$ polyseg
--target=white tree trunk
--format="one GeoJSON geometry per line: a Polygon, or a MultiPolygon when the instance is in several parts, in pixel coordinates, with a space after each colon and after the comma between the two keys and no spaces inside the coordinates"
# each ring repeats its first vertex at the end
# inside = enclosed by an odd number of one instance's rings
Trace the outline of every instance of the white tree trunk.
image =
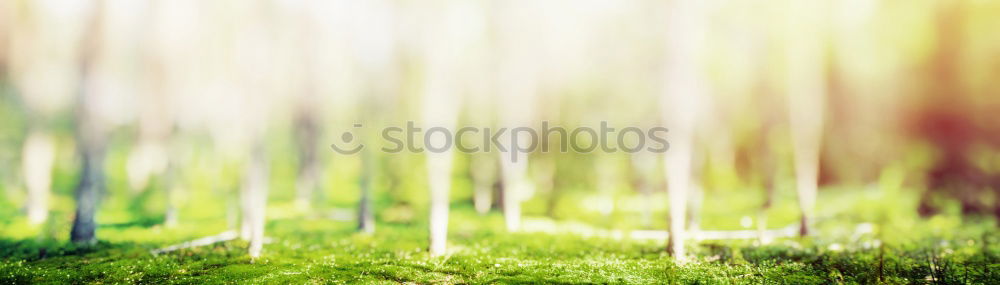
{"type": "Polygon", "coordinates": [[[700,98],[707,95],[701,65],[701,52],[705,36],[706,18],[704,4],[696,0],[675,0],[669,4],[666,41],[665,84],[663,106],[663,120],[669,130],[670,148],[665,155],[665,168],[670,205],[669,210],[670,221],[669,248],[675,258],[681,260],[685,259],[685,217],[688,192],[692,186],[692,164],[694,136],[700,98]]]}
{"type": "Polygon", "coordinates": [[[507,151],[499,151],[503,183],[502,205],[506,226],[509,231],[518,231],[521,227],[521,203],[533,194],[534,188],[526,172],[529,161],[529,155],[521,151],[514,151],[513,148],[528,146],[530,138],[522,134],[516,141],[512,141],[512,129],[520,127],[532,127],[536,117],[535,110],[541,71],[542,49],[538,38],[541,32],[532,30],[535,24],[542,24],[536,14],[539,8],[533,5],[531,1],[521,1],[515,0],[502,3],[499,8],[501,17],[497,30],[499,57],[496,86],[498,99],[497,106],[500,126],[509,128],[501,137],[501,142],[507,151]]]}
{"type": "Polygon", "coordinates": [[[820,145],[822,135],[826,89],[824,66],[826,35],[823,13],[825,10],[822,2],[811,1],[791,1],[788,23],[788,43],[786,52],[787,72],[787,91],[795,170],[798,201],[802,216],[800,226],[800,234],[804,236],[810,233],[818,185],[818,176],[820,145]]]}
{"type": "Polygon", "coordinates": [[[178,206],[182,189],[178,182],[179,178],[179,173],[175,166],[167,166],[171,169],[165,170],[165,175],[163,175],[163,186],[166,193],[166,207],[164,221],[164,226],[170,228],[175,227],[179,222],[178,206]]]}
{"type": "Polygon", "coordinates": [[[362,159],[362,174],[360,178],[361,194],[361,198],[359,202],[358,215],[358,227],[359,231],[370,234],[375,232],[375,220],[372,197],[374,193],[374,178],[375,172],[378,167],[376,163],[376,159],[371,149],[366,149],[361,151],[362,159]]]}
{"type": "Polygon", "coordinates": [[[449,216],[449,196],[451,180],[450,177],[452,165],[452,153],[449,151],[445,153],[434,153],[428,154],[427,158],[428,176],[430,187],[430,253],[434,256],[446,254],[448,224],[449,216]]]}
{"type": "Polygon", "coordinates": [[[167,155],[162,144],[158,142],[155,142],[150,139],[143,138],[137,143],[132,151],[128,156],[126,163],[126,169],[129,183],[131,190],[138,192],[144,190],[148,185],[149,180],[152,176],[161,174],[166,167],[166,161],[167,155]]]}
{"type": "MultiPolygon", "coordinates": [[[[442,152],[433,152],[426,145],[426,163],[430,195],[430,227],[429,231],[430,245],[430,253],[435,256],[445,254],[447,249],[447,238],[452,165],[453,161],[453,152],[450,148],[442,152]]],[[[425,115],[428,119],[428,129],[435,127],[451,128],[454,124],[456,113],[452,104],[441,101],[445,96],[439,92],[444,91],[432,88],[427,95],[431,97],[425,104],[425,115]]],[[[438,133],[430,138],[429,142],[436,147],[444,146],[444,138],[438,133]]]]}
{"type": "MultiPolygon", "coordinates": [[[[453,157],[453,148],[448,148],[441,151],[432,151],[431,148],[442,148],[446,143],[446,139],[441,132],[434,132],[426,142],[431,143],[424,146],[426,154],[426,163],[430,196],[430,223],[429,227],[430,253],[435,256],[445,254],[447,249],[447,238],[452,165],[453,157]]],[[[428,78],[424,90],[423,115],[426,125],[424,136],[433,128],[444,128],[452,131],[458,114],[458,104],[453,89],[452,82],[448,79],[450,67],[441,56],[438,51],[431,51],[436,53],[432,53],[428,60],[427,73],[428,78]]]]}
{"type": "Polygon", "coordinates": [[[496,161],[491,158],[484,155],[477,155],[472,158],[471,173],[474,185],[474,195],[473,200],[476,211],[481,214],[487,214],[492,207],[493,199],[493,190],[496,180],[496,161]]]}
{"type": "Polygon", "coordinates": [[[505,63],[500,72],[499,112],[501,127],[508,128],[500,137],[500,142],[504,148],[499,151],[503,185],[502,204],[506,226],[509,231],[519,231],[521,224],[521,203],[534,194],[534,184],[528,176],[527,170],[530,158],[524,150],[537,143],[530,140],[535,139],[522,132],[515,138],[514,133],[515,128],[532,127],[536,90],[536,73],[532,72],[532,67],[525,62],[531,60],[524,54],[514,56],[511,63],[505,63]]]}
{"type": "Polygon", "coordinates": [[[22,155],[22,167],[28,194],[26,205],[26,209],[28,220],[30,224],[38,224],[42,223],[47,219],[49,211],[49,199],[52,181],[52,169],[55,156],[55,146],[52,138],[47,134],[37,131],[32,131],[29,135],[24,144],[22,155]]]}
{"type": "Polygon", "coordinates": [[[268,190],[269,176],[268,164],[264,147],[259,138],[253,150],[245,173],[244,184],[242,187],[243,213],[243,237],[249,239],[249,254],[251,258],[256,258],[260,256],[263,244],[268,190]]]}
{"type": "Polygon", "coordinates": [[[446,253],[449,208],[453,153],[455,140],[454,135],[460,107],[463,103],[460,95],[468,74],[476,71],[467,68],[468,51],[475,48],[472,44],[482,32],[462,25],[473,19],[463,17],[473,13],[481,13],[480,8],[475,3],[466,1],[447,2],[443,10],[424,10],[425,16],[432,18],[425,27],[422,46],[425,59],[425,80],[423,88],[423,102],[422,115],[425,124],[424,133],[425,137],[434,128],[444,128],[451,137],[451,145],[444,149],[446,140],[444,132],[436,131],[425,141],[426,163],[430,194],[430,254],[441,255],[446,253]],[[431,146],[437,150],[431,150],[431,146]]]}
{"type": "Polygon", "coordinates": [[[527,193],[531,191],[531,183],[527,177],[527,171],[528,159],[527,154],[521,153],[516,154],[516,161],[507,156],[511,154],[501,152],[501,162],[503,182],[503,193],[502,198],[505,223],[508,231],[514,232],[520,230],[521,222],[521,203],[524,199],[527,193]]]}

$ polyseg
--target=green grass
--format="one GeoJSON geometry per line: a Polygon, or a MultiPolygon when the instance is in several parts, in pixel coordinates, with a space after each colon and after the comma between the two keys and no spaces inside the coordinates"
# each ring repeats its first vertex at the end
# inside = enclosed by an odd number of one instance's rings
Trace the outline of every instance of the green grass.
{"type": "Polygon", "coordinates": [[[973,219],[954,223],[942,218],[920,221],[896,244],[880,244],[879,236],[900,233],[836,234],[843,225],[821,223],[822,238],[779,240],[769,245],[756,245],[751,241],[704,242],[691,248],[697,257],[685,264],[676,264],[664,251],[665,245],[660,241],[617,240],[606,238],[586,238],[569,234],[519,233],[510,235],[502,230],[502,219],[499,214],[479,216],[466,207],[457,206],[453,213],[450,241],[451,255],[431,258],[426,252],[426,231],[423,223],[381,223],[375,235],[356,234],[353,223],[295,217],[270,220],[267,234],[273,241],[266,245],[262,258],[252,262],[245,253],[246,242],[232,241],[153,256],[149,250],[215,233],[225,229],[225,222],[210,219],[191,221],[171,230],[143,223],[103,225],[98,233],[103,241],[94,247],[76,247],[59,239],[46,239],[43,228],[30,228],[13,219],[5,224],[6,232],[0,240],[0,283],[272,283],[566,283],[617,283],[748,284],[771,283],[795,284],[866,283],[892,283],[997,284],[1000,280],[1000,243],[993,220],[973,219]],[[13,231],[29,233],[33,231],[40,237],[10,238],[13,231]]]}
{"type": "MultiPolygon", "coordinates": [[[[0,200],[0,284],[127,283],[245,283],[292,284],[315,283],[413,283],[480,284],[484,283],[763,284],[1000,284],[1000,236],[993,218],[962,217],[956,203],[942,200],[943,214],[926,219],[915,216],[918,192],[886,179],[878,187],[825,189],[820,192],[815,237],[780,239],[764,246],[749,240],[706,241],[688,246],[693,259],[680,265],[665,253],[665,241],[584,237],[571,233],[507,233],[500,213],[479,216],[471,208],[469,187],[454,188],[448,256],[432,257],[427,254],[426,203],[419,203],[426,191],[414,186],[409,201],[387,191],[377,191],[378,224],[375,235],[356,234],[354,223],[315,218],[293,205],[291,191],[272,191],[267,212],[268,220],[266,234],[272,242],[265,245],[262,257],[252,262],[246,254],[247,242],[235,240],[153,256],[151,250],[220,233],[230,228],[226,209],[234,203],[235,191],[211,191],[212,175],[227,176],[209,171],[192,171],[191,188],[180,199],[180,224],[173,228],[160,227],[165,200],[162,189],[152,188],[138,194],[126,191],[122,181],[111,181],[98,215],[100,243],[92,247],[77,247],[67,242],[72,216],[72,171],[57,167],[51,215],[46,225],[28,226],[20,210],[19,190],[9,188],[0,200]]],[[[586,189],[571,189],[562,194],[550,218],[543,218],[547,197],[543,192],[524,204],[527,217],[566,229],[666,229],[666,197],[663,192],[646,199],[626,190],[607,197],[586,189]],[[644,224],[631,201],[658,200],[651,224],[644,224]],[[614,199],[615,207],[610,214],[595,210],[587,203],[602,199],[614,199]]],[[[701,228],[716,230],[742,230],[741,218],[757,216],[761,199],[760,191],[738,190],[706,193],[701,228]]],[[[767,214],[772,228],[793,224],[798,218],[793,191],[780,191],[775,206],[767,214]]],[[[355,181],[330,181],[335,192],[326,193],[325,207],[350,207],[357,202],[356,188],[344,188],[355,181]]],[[[288,189],[290,178],[278,176],[274,189],[288,189]]],[[[121,158],[112,156],[114,166],[121,158]]]]}

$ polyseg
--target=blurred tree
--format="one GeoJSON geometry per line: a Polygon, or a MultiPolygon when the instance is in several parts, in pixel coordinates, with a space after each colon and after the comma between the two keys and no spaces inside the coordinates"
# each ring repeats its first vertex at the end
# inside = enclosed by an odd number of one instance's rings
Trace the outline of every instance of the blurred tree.
{"type": "Polygon", "coordinates": [[[707,95],[706,83],[701,65],[703,46],[706,29],[707,7],[698,1],[676,0],[668,3],[665,67],[662,111],[663,121],[670,130],[670,151],[666,153],[664,161],[670,206],[669,207],[670,227],[668,239],[668,249],[677,260],[686,260],[685,244],[685,217],[689,191],[692,187],[693,169],[692,161],[695,150],[693,146],[696,127],[696,119],[701,108],[699,100],[707,95]]]}
{"type": "Polygon", "coordinates": [[[101,42],[101,33],[103,18],[104,1],[95,1],[87,14],[83,37],[83,41],[80,46],[80,84],[76,104],[75,126],[77,147],[82,162],[80,180],[76,188],[76,210],[72,229],[70,235],[72,241],[79,244],[93,244],[97,241],[95,233],[96,229],[95,217],[101,194],[105,186],[104,158],[107,147],[108,127],[100,116],[97,103],[97,95],[93,84],[96,59],[101,42]]]}
{"type": "Polygon", "coordinates": [[[827,8],[825,2],[804,3],[792,0],[787,26],[789,30],[787,35],[786,58],[787,69],[786,88],[789,109],[797,193],[799,206],[801,211],[800,234],[804,236],[809,234],[814,213],[819,171],[819,158],[822,136],[827,85],[825,71],[825,58],[828,39],[827,24],[824,14],[827,8]]]}
{"type": "Polygon", "coordinates": [[[926,63],[926,76],[923,99],[916,101],[910,119],[910,132],[916,139],[930,143],[936,152],[936,159],[925,175],[928,188],[921,197],[918,211],[921,216],[930,216],[940,212],[939,206],[935,204],[935,194],[942,193],[960,201],[962,214],[991,214],[1000,217],[1000,203],[996,197],[1000,196],[1000,173],[992,173],[988,166],[976,161],[989,160],[984,154],[1000,148],[1000,125],[996,124],[995,112],[999,109],[995,95],[985,91],[982,95],[966,84],[977,64],[971,63],[964,64],[960,60],[976,41],[966,38],[968,34],[962,32],[969,29],[972,23],[966,15],[971,12],[967,2],[943,2],[936,4],[934,32],[940,37],[926,63]],[[977,100],[979,96],[994,100],[977,100]]]}
{"type": "Polygon", "coordinates": [[[262,138],[258,138],[254,143],[250,155],[250,159],[245,170],[243,184],[241,188],[242,210],[242,236],[249,240],[249,255],[253,258],[259,257],[264,243],[264,233],[266,222],[265,212],[267,205],[267,201],[269,178],[269,163],[266,155],[264,143],[262,138]]]}
{"type": "Polygon", "coordinates": [[[470,172],[473,183],[474,190],[473,197],[473,204],[478,213],[485,214],[490,210],[493,204],[494,188],[497,181],[497,162],[492,156],[483,154],[475,154],[471,156],[470,172]]]}
{"type": "Polygon", "coordinates": [[[74,47],[58,29],[51,24],[51,10],[31,2],[6,1],[11,13],[4,22],[10,21],[9,38],[9,47],[5,45],[5,56],[4,69],[11,71],[8,75],[14,86],[15,92],[23,99],[28,126],[28,132],[23,143],[21,155],[21,169],[28,194],[25,206],[29,223],[36,224],[44,222],[48,217],[52,180],[52,170],[56,152],[56,146],[51,127],[53,119],[67,102],[72,93],[64,83],[74,76],[72,73],[59,71],[72,70],[75,65],[74,47]]]}
{"type": "Polygon", "coordinates": [[[310,208],[315,202],[319,187],[320,177],[320,167],[318,153],[319,148],[320,128],[315,108],[311,103],[302,102],[295,115],[294,126],[297,151],[299,164],[296,182],[296,204],[301,207],[310,208]]]}
{"type": "Polygon", "coordinates": [[[540,68],[537,61],[541,50],[537,45],[538,32],[526,32],[533,23],[522,16],[538,13],[541,9],[529,1],[507,1],[499,8],[496,21],[496,25],[499,50],[497,52],[498,61],[495,81],[497,90],[499,126],[507,131],[499,135],[502,146],[499,150],[502,186],[502,204],[505,221],[508,231],[517,231],[521,229],[522,202],[531,197],[535,189],[534,184],[528,176],[529,154],[525,151],[530,145],[537,144],[536,139],[528,136],[522,129],[534,126],[533,120],[537,118],[536,108],[539,86],[540,68]]]}

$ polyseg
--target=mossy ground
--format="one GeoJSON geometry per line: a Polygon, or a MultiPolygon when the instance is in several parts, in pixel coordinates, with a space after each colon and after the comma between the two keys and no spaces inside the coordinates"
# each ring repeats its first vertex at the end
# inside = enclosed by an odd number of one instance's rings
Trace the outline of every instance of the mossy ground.
{"type": "MultiPolygon", "coordinates": [[[[27,226],[16,189],[5,189],[0,199],[0,284],[50,283],[147,284],[181,283],[196,284],[230,283],[273,284],[334,283],[502,283],[738,284],[927,283],[954,284],[1000,284],[1000,236],[993,218],[961,216],[957,202],[941,200],[942,214],[927,219],[915,216],[920,190],[899,187],[891,178],[875,187],[829,188],[820,192],[815,233],[813,237],[779,239],[763,246],[751,240],[705,241],[688,246],[693,258],[679,265],[666,252],[663,240],[639,240],[581,236],[575,229],[657,230],[666,228],[666,193],[645,197],[626,191],[611,196],[583,189],[566,189],[553,204],[551,194],[540,193],[523,204],[527,222],[558,227],[551,233],[507,233],[501,213],[477,214],[471,207],[471,189],[460,178],[453,190],[448,256],[431,257],[427,253],[426,193],[422,187],[401,185],[406,191],[391,192],[387,186],[376,192],[377,228],[373,235],[357,233],[355,222],[334,220],[318,214],[333,208],[350,210],[359,200],[354,179],[331,180],[325,201],[314,211],[304,211],[294,203],[294,187],[294,172],[288,167],[275,167],[268,206],[266,235],[272,240],[254,262],[246,255],[246,242],[235,240],[153,256],[149,251],[233,229],[232,211],[236,191],[190,190],[179,200],[180,223],[175,227],[162,227],[165,198],[162,189],[153,188],[133,194],[123,185],[123,156],[112,154],[108,188],[98,214],[98,245],[79,248],[67,242],[72,217],[74,172],[67,166],[57,167],[49,221],[39,226],[27,226]],[[651,214],[645,217],[635,208],[645,200],[657,201],[651,214]],[[601,212],[596,202],[614,202],[612,212],[601,212]]],[[[758,215],[762,198],[760,191],[736,190],[707,193],[700,226],[713,230],[750,229],[740,221],[758,215]]],[[[799,216],[793,191],[779,191],[774,207],[766,213],[771,228],[793,225],[799,216]]],[[[221,179],[209,169],[191,169],[191,189],[215,189],[205,183],[221,179]]]]}
{"type": "Polygon", "coordinates": [[[920,221],[913,232],[905,233],[898,243],[882,242],[877,236],[897,233],[873,233],[855,237],[853,232],[837,236],[837,225],[828,225],[822,229],[827,237],[782,239],[768,245],[758,245],[751,241],[706,241],[690,248],[697,256],[685,264],[677,264],[664,251],[665,245],[660,241],[583,237],[572,234],[525,233],[509,234],[502,231],[502,218],[498,213],[480,217],[468,208],[456,207],[453,214],[449,256],[431,257],[427,254],[425,223],[382,223],[373,235],[356,233],[352,222],[294,217],[270,220],[267,234],[271,239],[260,259],[252,261],[245,253],[246,242],[232,241],[156,255],[149,250],[215,233],[226,226],[215,220],[191,221],[171,229],[140,223],[102,226],[99,231],[102,241],[94,247],[77,247],[58,239],[14,238],[12,231],[31,231],[19,222],[8,222],[0,245],[0,283],[154,283],[268,283],[272,284],[339,283],[612,283],[638,284],[659,283],[755,284],[764,283],[806,284],[857,283],[892,283],[997,284],[1000,280],[1000,243],[993,220],[968,219],[958,224],[942,218],[920,221]]]}

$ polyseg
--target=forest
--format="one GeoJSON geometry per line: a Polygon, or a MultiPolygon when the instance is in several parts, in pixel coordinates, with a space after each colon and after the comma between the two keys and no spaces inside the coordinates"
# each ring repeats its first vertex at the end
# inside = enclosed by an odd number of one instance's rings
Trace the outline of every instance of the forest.
{"type": "Polygon", "coordinates": [[[1000,32],[1000,0],[549,0],[0,0],[0,284],[895,284],[1000,284],[1000,32]]]}

